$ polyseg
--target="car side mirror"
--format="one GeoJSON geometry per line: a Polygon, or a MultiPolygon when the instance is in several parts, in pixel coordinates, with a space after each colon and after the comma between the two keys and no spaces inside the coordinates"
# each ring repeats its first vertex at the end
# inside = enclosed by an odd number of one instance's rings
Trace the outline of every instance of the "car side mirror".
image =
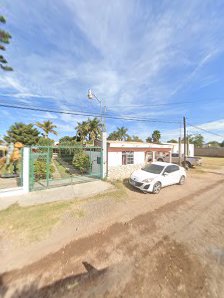
{"type": "Polygon", "coordinates": [[[167,176],[168,174],[168,172],[164,172],[164,174],[162,175],[167,176]]]}

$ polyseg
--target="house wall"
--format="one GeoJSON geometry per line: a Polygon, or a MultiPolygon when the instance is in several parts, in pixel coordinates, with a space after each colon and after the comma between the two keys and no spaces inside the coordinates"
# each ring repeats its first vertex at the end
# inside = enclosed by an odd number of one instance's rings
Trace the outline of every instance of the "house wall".
{"type": "MultiPolygon", "coordinates": [[[[192,158],[194,155],[194,144],[189,144],[188,149],[189,153],[187,155],[191,156],[192,158]]],[[[173,151],[171,152],[175,153],[179,153],[179,145],[180,144],[176,143],[177,144],[173,143],[173,151]]],[[[185,153],[184,152],[184,144],[181,144],[181,154],[185,153]]]]}
{"type": "Polygon", "coordinates": [[[145,161],[145,152],[134,152],[134,164],[143,164],[145,161]]]}
{"type": "Polygon", "coordinates": [[[118,166],[122,165],[122,153],[121,151],[119,152],[108,152],[108,167],[118,166]]]}
{"type": "Polygon", "coordinates": [[[147,145],[147,147],[142,147],[138,144],[137,143],[138,147],[130,147],[130,144],[127,143],[125,147],[124,146],[120,147],[109,147],[108,145],[108,179],[111,180],[122,180],[126,178],[129,178],[132,172],[136,170],[141,169],[145,164],[145,158],[146,152],[155,152],[152,154],[155,158],[156,153],[161,153],[162,154],[166,153],[171,152],[172,148],[172,146],[168,147],[155,147],[155,143],[152,148],[147,145]],[[122,151],[133,151],[134,153],[134,164],[124,165],[122,165],[122,151]]]}
{"type": "Polygon", "coordinates": [[[132,172],[136,170],[140,169],[144,166],[144,162],[143,164],[134,164],[126,165],[114,166],[110,166],[108,169],[108,179],[111,180],[121,180],[129,178],[132,172]]]}

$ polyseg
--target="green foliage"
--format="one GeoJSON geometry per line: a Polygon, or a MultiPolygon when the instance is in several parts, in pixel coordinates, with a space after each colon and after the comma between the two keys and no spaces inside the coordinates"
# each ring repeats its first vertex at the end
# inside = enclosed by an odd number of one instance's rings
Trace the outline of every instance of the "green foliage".
{"type": "Polygon", "coordinates": [[[73,163],[74,167],[78,170],[83,174],[88,172],[90,168],[90,159],[88,155],[81,149],[79,151],[74,154],[73,163]]]}
{"type": "MultiPolygon", "coordinates": [[[[11,37],[11,35],[7,32],[1,29],[0,30],[0,50],[6,51],[5,50],[5,46],[2,44],[9,44],[11,37]]],[[[0,56],[0,68],[5,71],[11,71],[14,69],[6,64],[8,63],[7,61],[1,54],[0,56]]],[[[0,14],[0,24],[4,24],[6,23],[6,19],[2,16],[0,14]]]]}
{"type": "Polygon", "coordinates": [[[149,136],[146,140],[147,143],[152,143],[152,138],[150,137],[149,136]]]}
{"type": "Polygon", "coordinates": [[[112,140],[125,141],[130,137],[127,133],[128,129],[124,127],[120,127],[122,128],[117,128],[117,130],[112,132],[108,137],[108,140],[112,140]]]}
{"type": "Polygon", "coordinates": [[[206,144],[210,147],[216,147],[216,148],[221,146],[221,143],[220,143],[216,141],[211,141],[206,144]]]}
{"type": "Polygon", "coordinates": [[[4,138],[4,140],[8,143],[13,142],[13,143],[17,142],[21,142],[23,145],[27,146],[36,145],[39,140],[39,132],[35,127],[34,129],[33,124],[25,124],[21,122],[17,122],[11,126],[7,132],[7,134],[4,138]]]}
{"type": "Polygon", "coordinates": [[[52,123],[54,122],[52,122],[48,120],[49,121],[44,121],[43,123],[37,122],[36,125],[37,126],[43,130],[43,136],[46,138],[48,138],[48,135],[51,133],[55,135],[57,135],[57,133],[54,128],[58,127],[52,123]]]}
{"type": "Polygon", "coordinates": [[[77,140],[82,141],[80,142],[84,143],[87,141],[92,141],[92,142],[96,139],[101,137],[101,133],[103,126],[99,119],[97,119],[96,117],[92,119],[89,119],[80,123],[78,121],[76,128],[75,128],[77,132],[77,140]]]}
{"type": "MultiPolygon", "coordinates": [[[[37,181],[41,179],[46,179],[47,171],[47,164],[45,160],[36,160],[34,163],[34,172],[35,180],[37,181]]],[[[50,177],[51,177],[55,170],[52,164],[51,166],[50,164],[49,169],[50,177]]]]}
{"type": "Polygon", "coordinates": [[[202,146],[204,143],[204,137],[200,134],[198,134],[193,136],[191,135],[190,134],[188,138],[189,142],[190,143],[191,143],[195,145],[197,147],[202,147],[202,146]]]}
{"type": "Polygon", "coordinates": [[[74,142],[75,141],[76,143],[76,137],[74,136],[75,137],[65,136],[59,139],[59,144],[63,144],[64,143],[69,144],[67,143],[74,142]]]}
{"type": "Polygon", "coordinates": [[[224,147],[224,139],[220,144],[221,147],[224,147]]]}
{"type": "Polygon", "coordinates": [[[152,137],[153,143],[160,143],[161,134],[159,130],[154,130],[152,134],[152,137]]]}
{"type": "Polygon", "coordinates": [[[54,146],[54,140],[48,138],[40,137],[37,144],[39,146],[54,146]]]}
{"type": "Polygon", "coordinates": [[[174,139],[170,139],[172,140],[167,141],[167,143],[178,143],[178,141],[174,139]]]}
{"type": "Polygon", "coordinates": [[[133,136],[129,136],[127,137],[127,141],[138,142],[143,142],[142,139],[141,140],[138,136],[134,135],[133,136]]]}

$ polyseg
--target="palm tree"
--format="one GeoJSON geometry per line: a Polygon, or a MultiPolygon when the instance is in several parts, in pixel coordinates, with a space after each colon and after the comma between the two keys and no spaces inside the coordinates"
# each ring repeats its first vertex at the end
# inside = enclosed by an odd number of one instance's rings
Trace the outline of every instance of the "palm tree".
{"type": "Polygon", "coordinates": [[[52,123],[49,119],[48,121],[44,121],[43,123],[38,122],[37,121],[36,126],[42,129],[44,133],[43,134],[44,138],[48,138],[49,133],[51,133],[55,135],[57,135],[57,132],[53,129],[57,127],[57,126],[53,124],[53,121],[52,123]]]}
{"type": "Polygon", "coordinates": [[[159,143],[160,142],[161,134],[159,130],[154,130],[154,132],[152,134],[152,138],[154,143],[159,143]]]}
{"type": "Polygon", "coordinates": [[[81,141],[82,142],[85,140],[93,141],[98,138],[101,134],[102,129],[102,125],[100,121],[100,120],[95,117],[94,119],[88,119],[87,121],[79,122],[77,124],[76,128],[77,134],[81,141]]]}
{"type": "Polygon", "coordinates": [[[88,128],[89,140],[92,140],[94,143],[94,140],[98,138],[100,135],[101,137],[102,128],[102,124],[99,119],[98,120],[95,116],[95,118],[91,120],[92,119],[88,119],[88,128]]]}
{"type": "Polygon", "coordinates": [[[118,140],[120,141],[124,141],[128,138],[128,134],[127,133],[128,129],[124,127],[120,127],[122,128],[117,128],[117,132],[118,140]]]}

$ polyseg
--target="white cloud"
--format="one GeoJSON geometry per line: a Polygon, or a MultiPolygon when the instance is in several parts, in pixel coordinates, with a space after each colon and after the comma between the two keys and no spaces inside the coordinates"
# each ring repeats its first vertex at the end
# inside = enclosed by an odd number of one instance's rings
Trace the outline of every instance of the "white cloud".
{"type": "MultiPolygon", "coordinates": [[[[46,100],[50,99],[59,108],[75,110],[74,105],[78,109],[98,111],[97,105],[86,101],[86,93],[88,88],[93,88],[99,98],[103,98],[108,106],[123,105],[120,110],[114,108],[113,113],[118,114],[133,113],[139,117],[160,117],[170,115],[174,118],[182,114],[184,109],[146,108],[138,109],[134,107],[124,108],[129,104],[138,104],[163,103],[169,101],[172,96],[176,95],[185,88],[196,85],[196,90],[206,85],[211,84],[217,80],[216,76],[209,77],[202,70],[222,52],[224,44],[223,39],[223,29],[224,22],[219,13],[209,6],[209,1],[190,0],[186,2],[176,1],[147,2],[134,0],[116,0],[112,1],[98,0],[66,0],[44,1],[38,0],[33,3],[32,9],[26,0],[21,0],[17,8],[12,1],[8,1],[6,6],[15,31],[12,46],[8,49],[15,72],[4,76],[0,80],[1,88],[12,93],[14,98],[28,104],[30,98],[37,98],[39,104],[48,105],[46,100]],[[17,32],[19,23],[21,28],[17,32]]],[[[75,121],[85,118],[64,115],[58,116],[61,121],[75,125],[75,121]]]]}

